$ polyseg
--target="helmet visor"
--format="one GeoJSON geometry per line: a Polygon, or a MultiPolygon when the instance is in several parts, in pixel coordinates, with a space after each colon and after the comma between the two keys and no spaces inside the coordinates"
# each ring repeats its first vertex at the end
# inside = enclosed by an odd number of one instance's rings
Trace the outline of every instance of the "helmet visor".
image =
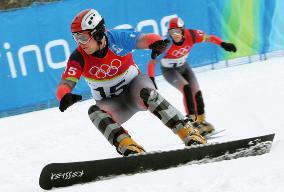
{"type": "Polygon", "coordinates": [[[168,31],[169,36],[181,35],[182,34],[182,30],[178,28],[174,28],[169,30],[168,31]]]}
{"type": "Polygon", "coordinates": [[[78,32],[72,33],[72,35],[77,44],[86,44],[90,41],[92,37],[89,32],[85,31],[83,32],[78,32]]]}

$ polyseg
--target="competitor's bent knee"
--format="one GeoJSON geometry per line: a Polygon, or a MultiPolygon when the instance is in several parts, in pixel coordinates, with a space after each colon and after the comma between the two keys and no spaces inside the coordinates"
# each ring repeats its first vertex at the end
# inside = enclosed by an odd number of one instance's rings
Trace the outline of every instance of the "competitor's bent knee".
{"type": "Polygon", "coordinates": [[[151,100],[157,97],[157,93],[155,89],[147,88],[143,88],[140,92],[140,96],[144,102],[148,102],[146,101],[151,100]]]}
{"type": "Polygon", "coordinates": [[[105,111],[100,109],[97,105],[92,105],[89,109],[88,111],[89,117],[92,122],[107,139],[112,145],[115,144],[116,138],[120,135],[126,131],[117,123],[112,119],[111,115],[106,112],[105,111]]]}
{"type": "Polygon", "coordinates": [[[97,111],[101,110],[97,105],[93,105],[89,108],[88,113],[89,115],[94,112],[97,111]]]}

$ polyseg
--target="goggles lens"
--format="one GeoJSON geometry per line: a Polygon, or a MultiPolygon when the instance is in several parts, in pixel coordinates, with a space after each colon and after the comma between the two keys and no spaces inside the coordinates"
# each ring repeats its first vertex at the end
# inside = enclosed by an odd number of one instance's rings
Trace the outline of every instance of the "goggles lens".
{"type": "Polygon", "coordinates": [[[182,34],[182,30],[180,29],[170,29],[168,32],[168,33],[170,36],[181,35],[182,34]]]}
{"type": "Polygon", "coordinates": [[[73,33],[72,35],[77,44],[87,44],[90,40],[92,37],[88,32],[75,32],[77,33],[73,33]]]}

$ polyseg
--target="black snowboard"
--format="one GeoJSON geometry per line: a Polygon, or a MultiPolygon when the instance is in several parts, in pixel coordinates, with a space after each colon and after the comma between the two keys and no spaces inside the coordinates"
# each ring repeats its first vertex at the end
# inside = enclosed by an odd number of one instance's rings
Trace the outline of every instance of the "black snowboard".
{"type": "Polygon", "coordinates": [[[82,162],[54,163],[46,165],[42,170],[39,181],[39,185],[44,189],[50,189],[53,187],[63,187],[75,184],[88,182],[112,177],[123,174],[132,174],[150,170],[166,169],[184,164],[203,163],[225,160],[235,159],[235,158],[259,155],[269,152],[275,134],[266,135],[252,138],[225,142],[194,146],[183,149],[159,152],[151,152],[140,155],[136,155],[127,157],[122,157],[89,161],[82,162]]]}

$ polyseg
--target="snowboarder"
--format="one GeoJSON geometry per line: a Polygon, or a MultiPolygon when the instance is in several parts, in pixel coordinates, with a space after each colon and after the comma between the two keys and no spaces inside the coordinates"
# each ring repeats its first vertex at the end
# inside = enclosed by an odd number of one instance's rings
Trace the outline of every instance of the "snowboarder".
{"type": "Polygon", "coordinates": [[[155,59],[151,59],[148,64],[148,75],[153,82],[156,88],[157,88],[155,81],[155,64],[160,62],[161,70],[163,76],[169,83],[180,91],[183,95],[183,101],[186,113],[194,122],[193,124],[197,127],[201,135],[205,136],[207,134],[211,133],[215,130],[212,124],[211,124],[205,120],[205,114],[203,97],[198,82],[194,73],[187,61],[188,56],[190,51],[195,43],[210,42],[220,46],[227,51],[234,52],[238,51],[233,43],[227,43],[218,37],[214,35],[206,35],[203,31],[185,28],[183,20],[179,17],[175,17],[169,21],[168,30],[168,34],[164,37],[170,41],[167,48],[155,59]]]}
{"type": "Polygon", "coordinates": [[[136,112],[148,109],[176,134],[180,137],[187,146],[194,144],[202,144],[206,143],[206,139],[202,137],[185,116],[184,116],[163,98],[155,89],[154,85],[148,76],[141,73],[133,59],[132,50],[137,49],[151,49],[151,57],[154,59],[166,48],[168,41],[155,34],[143,34],[131,29],[118,29],[106,30],[103,17],[95,9],[88,9],[82,11],[76,15],[72,22],[71,27],[72,35],[78,46],[70,56],[57,89],[56,95],[60,103],[59,108],[62,113],[69,107],[82,99],[83,96],[71,93],[82,75],[84,77],[90,88],[96,104],[91,106],[88,111],[89,117],[92,122],[121,155],[126,156],[133,154],[146,152],[141,146],[135,142],[121,125],[123,123],[130,119],[136,112]]]}

